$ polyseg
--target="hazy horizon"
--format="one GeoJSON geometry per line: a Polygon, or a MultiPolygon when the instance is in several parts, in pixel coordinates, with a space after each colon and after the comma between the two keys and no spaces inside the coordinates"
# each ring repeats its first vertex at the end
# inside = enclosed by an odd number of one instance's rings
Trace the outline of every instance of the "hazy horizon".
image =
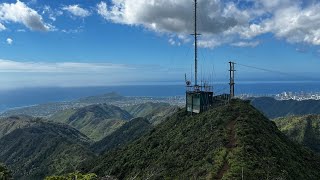
{"type": "MultiPolygon", "coordinates": [[[[193,32],[193,1],[189,0],[171,1],[149,1],[113,0],[107,1],[95,0],[88,2],[80,0],[66,2],[62,0],[50,1],[20,0],[22,1],[7,0],[0,2],[0,47],[2,51],[0,57],[0,78],[1,88],[14,88],[56,86],[99,86],[114,85],[147,84],[162,82],[177,82],[184,81],[184,73],[190,80],[194,72],[193,39],[189,34],[193,32]]],[[[217,1],[199,0],[198,11],[198,30],[203,35],[199,37],[199,78],[208,81],[228,81],[228,63],[231,59],[237,63],[277,71],[269,72],[237,66],[237,77],[239,81],[279,80],[284,81],[317,81],[320,74],[318,70],[320,53],[320,24],[315,22],[320,21],[320,2],[314,1],[270,1],[266,0],[252,1],[217,1]]]]}

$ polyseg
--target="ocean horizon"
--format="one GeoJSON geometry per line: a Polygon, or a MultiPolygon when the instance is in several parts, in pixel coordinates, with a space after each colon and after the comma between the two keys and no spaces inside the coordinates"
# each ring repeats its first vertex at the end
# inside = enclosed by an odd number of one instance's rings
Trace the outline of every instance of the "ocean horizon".
{"type": "MultiPolygon", "coordinates": [[[[69,101],[84,97],[100,95],[112,92],[115,92],[124,96],[138,96],[159,97],[180,96],[184,96],[185,90],[185,85],[128,85],[126,86],[114,86],[92,87],[49,87],[27,88],[23,88],[8,90],[4,90],[0,91],[0,111],[4,111],[11,108],[54,102],[69,101]]],[[[311,93],[320,92],[320,82],[276,82],[258,83],[253,82],[249,83],[242,83],[236,84],[235,89],[236,94],[249,94],[259,96],[268,96],[278,94],[284,92],[300,92],[311,93]]],[[[229,93],[229,85],[225,83],[223,84],[214,84],[213,87],[215,94],[229,93]]]]}

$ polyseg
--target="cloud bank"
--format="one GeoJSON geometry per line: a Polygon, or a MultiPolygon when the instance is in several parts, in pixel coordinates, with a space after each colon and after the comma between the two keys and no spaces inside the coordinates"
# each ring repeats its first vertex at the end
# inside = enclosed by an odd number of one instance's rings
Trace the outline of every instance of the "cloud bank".
{"type": "MultiPolygon", "coordinates": [[[[245,0],[241,1],[205,0],[198,0],[199,12],[199,30],[203,35],[200,39],[199,45],[203,47],[212,48],[224,44],[231,44],[242,47],[244,46],[255,47],[257,44],[255,38],[263,34],[271,33],[276,37],[287,41],[291,43],[304,43],[314,45],[320,45],[320,12],[320,1],[284,0],[245,0]]],[[[141,0],[137,1],[129,0],[113,0],[109,4],[103,1],[97,5],[97,13],[108,21],[115,23],[133,26],[142,26],[148,29],[156,32],[174,34],[178,37],[185,37],[192,32],[193,26],[193,5],[190,0],[152,0],[141,0]]]]}
{"type": "MultiPolygon", "coordinates": [[[[238,1],[228,0],[198,0],[198,19],[199,31],[202,35],[199,40],[199,47],[212,48],[226,44],[239,47],[254,47],[258,45],[259,37],[264,34],[271,34],[275,37],[286,41],[290,43],[296,43],[312,45],[316,46],[320,45],[320,12],[320,2],[315,0],[242,0],[238,1]]],[[[42,31],[57,30],[52,24],[45,23],[42,16],[51,21],[56,23],[56,17],[64,15],[63,11],[69,12],[72,16],[77,17],[85,18],[95,13],[99,15],[108,22],[125,25],[143,27],[153,32],[164,34],[169,34],[168,39],[170,44],[178,44],[187,43],[191,41],[189,34],[193,32],[193,4],[191,0],[141,0],[137,1],[131,0],[118,0],[102,1],[85,7],[81,4],[61,5],[57,7],[51,7],[47,5],[41,7],[37,7],[37,3],[27,4],[18,0],[14,3],[0,3],[0,31],[7,30],[10,23],[19,23],[34,31],[42,31]],[[39,14],[35,9],[40,9],[43,12],[39,14]],[[29,5],[36,7],[34,10],[29,5]]]]}

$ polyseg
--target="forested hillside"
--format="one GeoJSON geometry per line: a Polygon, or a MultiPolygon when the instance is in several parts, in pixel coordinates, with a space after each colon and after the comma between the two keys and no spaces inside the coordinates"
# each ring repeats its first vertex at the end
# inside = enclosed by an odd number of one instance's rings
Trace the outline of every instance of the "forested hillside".
{"type": "Polygon", "coordinates": [[[43,120],[39,118],[34,118],[29,116],[19,115],[15,115],[17,116],[12,116],[5,118],[0,119],[0,138],[8,134],[16,129],[33,126],[33,125],[41,123],[43,120]]]}
{"type": "Polygon", "coordinates": [[[307,147],[308,147],[316,152],[320,153],[320,115],[306,115],[302,116],[292,116],[280,118],[274,120],[280,130],[285,134],[291,139],[307,147]]]}
{"type": "Polygon", "coordinates": [[[173,114],[178,111],[179,108],[177,106],[173,106],[167,103],[160,103],[146,102],[148,103],[136,104],[138,105],[129,106],[125,108],[124,109],[129,112],[132,116],[137,117],[143,117],[149,120],[149,121],[155,125],[159,124],[160,123],[166,119],[166,118],[171,116],[173,114]]]}
{"type": "Polygon", "coordinates": [[[301,115],[316,114],[320,114],[320,101],[314,100],[294,101],[296,100],[286,100],[280,101],[273,98],[267,97],[262,97],[260,98],[254,98],[251,102],[252,105],[259,110],[269,118],[272,119],[280,117],[282,117],[294,115],[301,115]]]}
{"type": "Polygon", "coordinates": [[[56,114],[49,118],[50,121],[64,123],[69,125],[77,129],[92,139],[98,141],[110,134],[121,126],[127,121],[131,119],[132,117],[127,111],[123,110],[118,107],[112,105],[102,104],[98,104],[96,105],[92,105],[81,108],[74,109],[70,109],[60,112],[56,113],[56,114]]]}
{"type": "Polygon", "coordinates": [[[115,148],[120,147],[140,137],[151,130],[152,126],[149,121],[143,118],[136,118],[126,123],[110,135],[99,141],[95,143],[91,146],[92,151],[100,154],[115,148]]]}
{"type": "Polygon", "coordinates": [[[50,174],[61,174],[66,172],[75,171],[78,164],[90,157],[95,156],[86,148],[93,142],[77,130],[66,125],[50,123],[44,123],[44,122],[33,126],[17,129],[0,139],[0,162],[5,163],[12,172],[13,176],[18,179],[34,180],[41,179],[50,174]]]}
{"type": "Polygon", "coordinates": [[[237,100],[228,105],[217,108],[198,115],[191,115],[182,110],[175,114],[166,121],[162,123],[146,135],[120,149],[112,151],[81,166],[83,171],[92,172],[96,173],[101,176],[108,175],[116,176],[120,179],[129,179],[133,178],[142,179],[210,179],[214,178],[221,179],[239,179],[243,171],[244,179],[304,179],[315,180],[320,178],[320,157],[316,155],[312,152],[293,142],[278,130],[275,124],[266,118],[248,103],[237,100]]]}

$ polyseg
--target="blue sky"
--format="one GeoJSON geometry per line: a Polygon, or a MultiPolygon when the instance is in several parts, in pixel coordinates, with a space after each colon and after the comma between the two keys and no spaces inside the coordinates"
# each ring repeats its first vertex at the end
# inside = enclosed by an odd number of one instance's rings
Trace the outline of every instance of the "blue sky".
{"type": "MultiPolygon", "coordinates": [[[[193,65],[193,43],[191,35],[193,22],[192,15],[192,0],[111,0],[107,1],[85,0],[57,0],[53,1],[27,0],[1,0],[0,5],[0,77],[1,89],[44,86],[94,86],[140,84],[183,84],[185,72],[190,78],[193,65]]],[[[318,72],[320,53],[320,2],[313,0],[302,1],[296,0],[264,0],[222,1],[199,0],[199,31],[203,34],[200,38],[199,61],[200,79],[217,82],[228,81],[228,61],[232,60],[240,64],[244,64],[284,72],[288,75],[260,71],[236,65],[237,71],[237,77],[238,81],[294,80],[318,80],[318,72]]]]}

